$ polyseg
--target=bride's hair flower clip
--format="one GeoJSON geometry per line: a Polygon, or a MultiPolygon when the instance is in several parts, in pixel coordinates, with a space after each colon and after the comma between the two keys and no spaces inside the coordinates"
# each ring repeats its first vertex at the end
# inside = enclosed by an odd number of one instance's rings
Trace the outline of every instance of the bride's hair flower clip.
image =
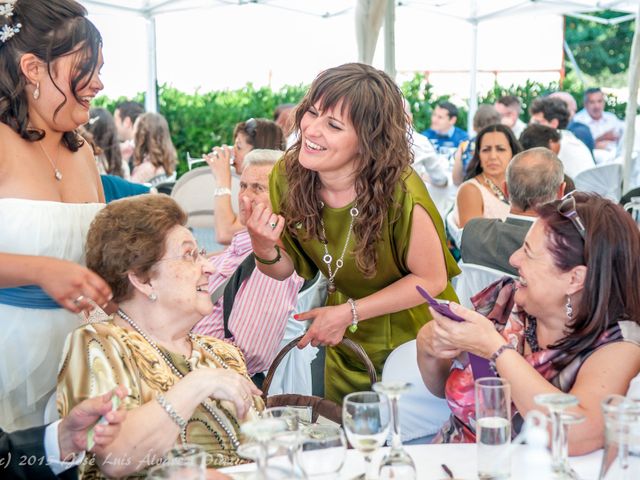
{"type": "MultiPolygon", "coordinates": [[[[21,27],[22,27],[21,23],[17,23],[13,24],[5,23],[0,30],[0,42],[5,43],[17,33],[20,32],[21,27]]],[[[17,0],[5,0],[4,2],[0,2],[0,17],[3,17],[8,20],[14,13],[14,6],[17,0]]]]}

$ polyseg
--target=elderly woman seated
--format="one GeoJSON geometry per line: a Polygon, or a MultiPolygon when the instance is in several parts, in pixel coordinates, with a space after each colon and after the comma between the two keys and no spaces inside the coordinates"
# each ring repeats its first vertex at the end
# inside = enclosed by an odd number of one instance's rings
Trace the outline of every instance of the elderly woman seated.
{"type": "Polygon", "coordinates": [[[607,394],[625,394],[633,377],[640,371],[640,237],[635,223],[620,207],[596,195],[576,193],[537,208],[539,216],[526,237],[524,246],[512,255],[510,262],[518,271],[520,278],[500,280],[474,297],[475,312],[456,305],[451,309],[467,321],[455,322],[432,311],[434,318],[418,334],[418,360],[423,380],[432,393],[446,397],[453,414],[437,436],[436,441],[453,442],[475,442],[474,382],[468,359],[459,356],[461,352],[470,352],[490,360],[499,376],[509,381],[513,403],[517,409],[512,424],[516,434],[522,418],[530,411],[539,408],[534,401],[535,394],[567,392],[579,397],[579,405],[575,410],[587,418],[584,422],[571,428],[569,432],[570,454],[583,454],[603,447],[604,426],[599,404],[607,394]]]}
{"type": "Polygon", "coordinates": [[[144,471],[152,462],[157,461],[177,442],[197,444],[207,450],[210,468],[242,463],[236,452],[241,421],[263,407],[258,390],[248,378],[243,356],[234,345],[210,337],[191,334],[192,326],[213,309],[207,289],[210,268],[199,250],[191,233],[185,226],[187,216],[172,199],[163,195],[144,195],[110,203],[97,215],[90,228],[87,240],[87,266],[103,277],[109,284],[119,308],[112,320],[85,325],[72,332],[67,340],[63,362],[58,380],[58,408],[62,416],[83,400],[123,383],[130,393],[124,402],[129,413],[117,438],[105,449],[98,449],[84,466],[85,478],[121,477],[133,474],[144,476],[144,471]]]}

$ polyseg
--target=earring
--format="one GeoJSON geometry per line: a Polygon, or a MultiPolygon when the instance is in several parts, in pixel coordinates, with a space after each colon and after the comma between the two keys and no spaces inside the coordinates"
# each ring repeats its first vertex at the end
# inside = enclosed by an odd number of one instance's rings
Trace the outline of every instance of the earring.
{"type": "Polygon", "coordinates": [[[571,299],[569,295],[567,295],[567,300],[565,306],[566,313],[567,317],[571,320],[573,316],[573,307],[571,303],[571,299]]]}
{"type": "Polygon", "coordinates": [[[34,90],[32,95],[34,100],[38,100],[40,95],[39,85],[39,81],[37,81],[35,90],[34,90]]]}
{"type": "Polygon", "coordinates": [[[157,299],[158,298],[155,292],[151,292],[148,296],[149,300],[153,302],[155,302],[157,299]]]}

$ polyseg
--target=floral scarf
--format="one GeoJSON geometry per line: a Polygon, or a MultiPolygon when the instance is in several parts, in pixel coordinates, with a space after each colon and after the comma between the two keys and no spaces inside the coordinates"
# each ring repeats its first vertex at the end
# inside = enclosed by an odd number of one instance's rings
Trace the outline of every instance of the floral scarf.
{"type": "MultiPolygon", "coordinates": [[[[562,350],[544,349],[524,356],[524,330],[528,316],[514,304],[515,282],[511,277],[504,277],[481,291],[471,299],[476,311],[493,321],[497,330],[525,359],[541,375],[554,386],[564,392],[569,392],[574,383],[580,368],[587,358],[599,348],[610,343],[624,340],[622,331],[619,322],[611,326],[600,335],[593,345],[569,358],[569,354],[562,350]],[[567,366],[559,370],[554,367],[557,362],[567,366]]],[[[474,380],[468,359],[464,355],[455,362],[445,385],[445,395],[452,413],[449,420],[445,423],[434,439],[432,443],[475,443],[475,415],[474,380]]],[[[522,419],[513,405],[512,436],[516,436],[522,425],[522,419]]]]}

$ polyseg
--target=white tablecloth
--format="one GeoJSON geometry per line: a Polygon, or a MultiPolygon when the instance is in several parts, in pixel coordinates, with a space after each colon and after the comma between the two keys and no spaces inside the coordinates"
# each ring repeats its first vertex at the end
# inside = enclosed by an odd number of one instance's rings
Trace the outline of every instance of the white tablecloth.
{"type": "MultiPolygon", "coordinates": [[[[452,471],[457,479],[476,479],[477,458],[475,444],[439,444],[435,445],[410,445],[404,447],[412,457],[416,465],[418,480],[434,480],[447,479],[440,465],[445,463],[452,471]]],[[[581,480],[596,480],[598,476],[602,454],[602,450],[587,455],[570,458],[570,463],[581,480]]],[[[354,450],[348,450],[346,460],[338,478],[342,480],[349,480],[364,472],[364,461],[361,454],[354,450]]],[[[512,458],[512,473],[511,478],[515,480],[519,478],[513,466],[518,464],[518,457],[522,455],[525,447],[518,446],[512,458]]],[[[251,471],[255,470],[255,465],[251,464],[221,470],[228,474],[251,471]]],[[[379,462],[387,448],[378,451],[373,461],[379,462]]],[[[286,461],[285,457],[277,457],[269,460],[275,464],[286,461]]]]}

